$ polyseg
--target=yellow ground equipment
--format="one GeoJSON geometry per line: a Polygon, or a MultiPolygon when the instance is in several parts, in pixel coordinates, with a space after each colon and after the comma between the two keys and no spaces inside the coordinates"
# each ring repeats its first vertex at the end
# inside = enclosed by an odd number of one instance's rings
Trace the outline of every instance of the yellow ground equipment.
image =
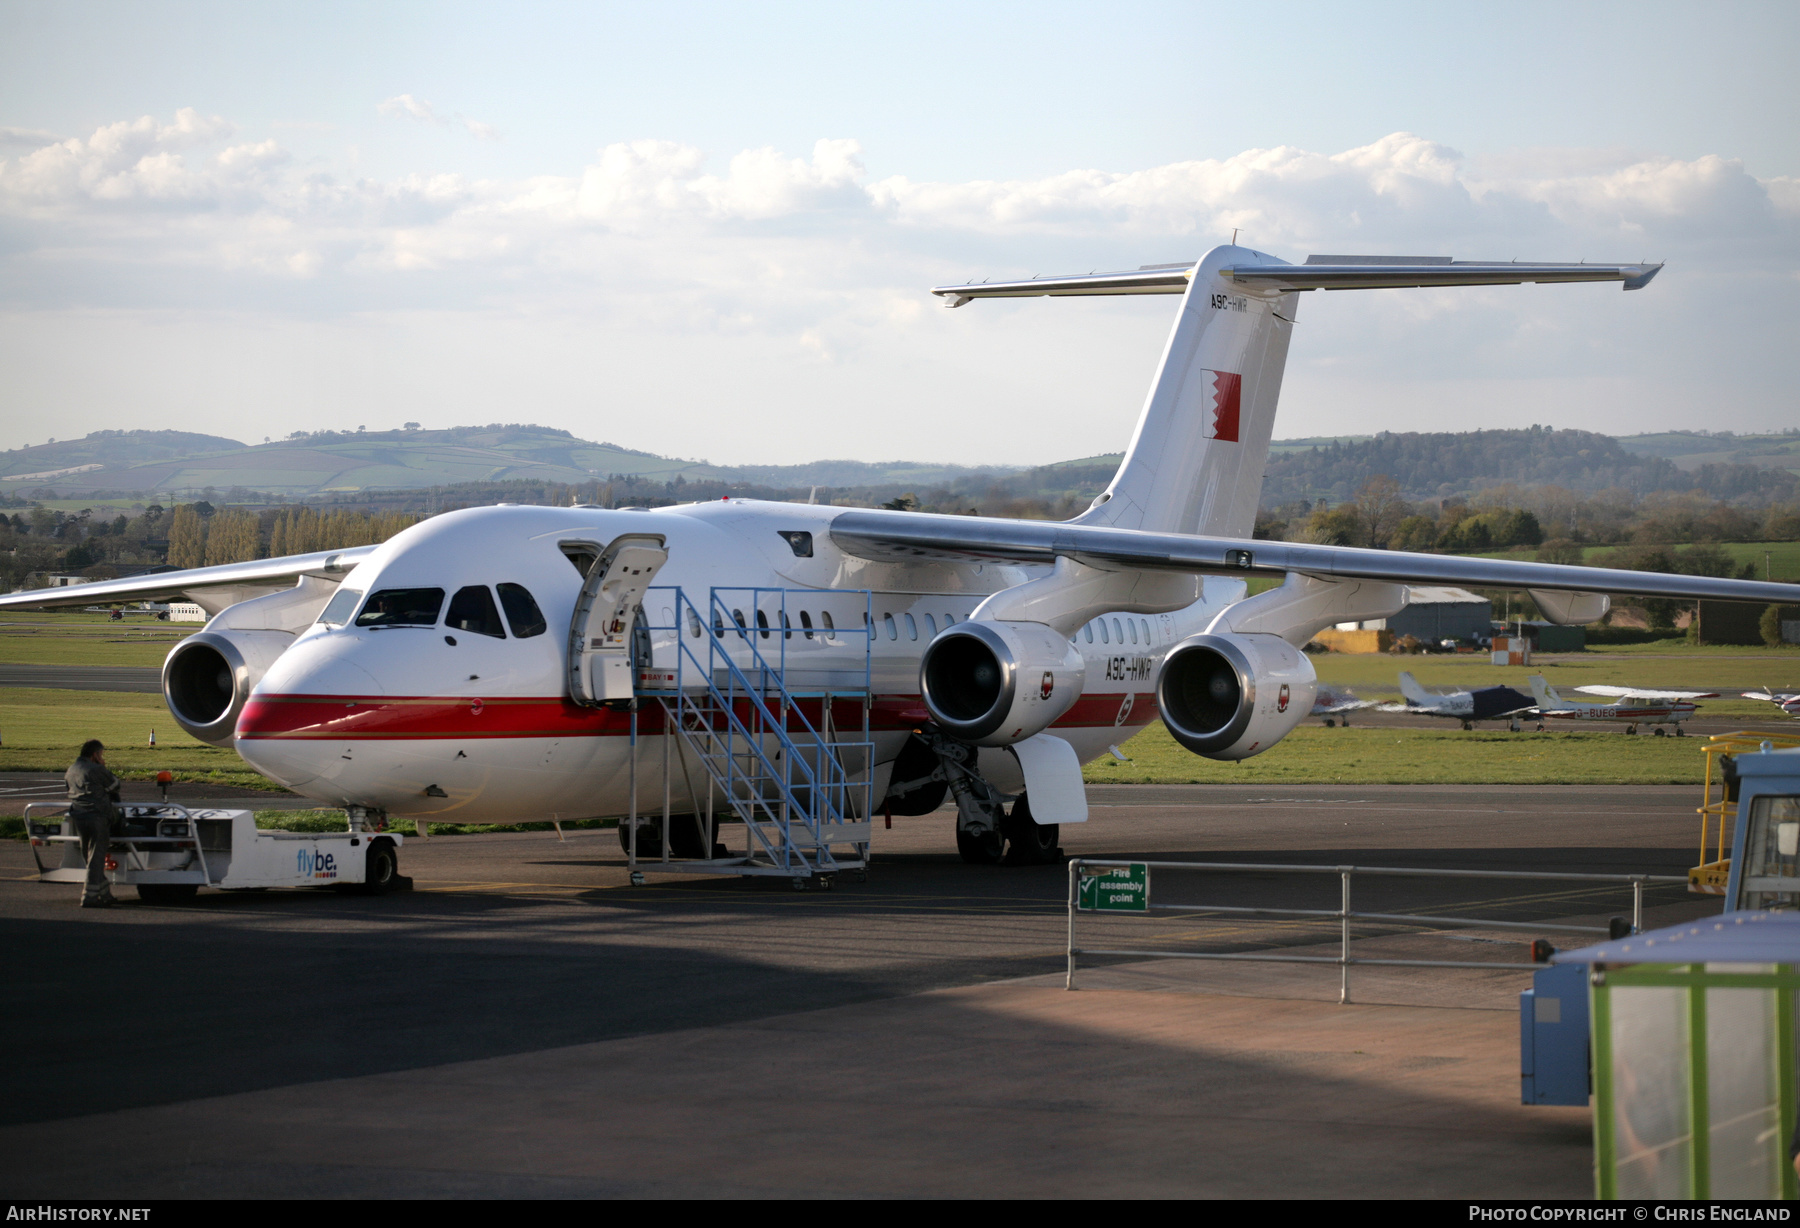
{"type": "Polygon", "coordinates": [[[1703,747],[1706,759],[1702,806],[1698,810],[1702,820],[1698,864],[1689,871],[1689,892],[1721,896],[1726,893],[1731,863],[1724,851],[1727,841],[1727,821],[1735,818],[1737,806],[1735,773],[1728,772],[1723,757],[1759,751],[1766,742],[1779,749],[1800,748],[1800,735],[1742,731],[1712,736],[1703,747]],[[1708,861],[1709,847],[1714,851],[1708,861]]]}

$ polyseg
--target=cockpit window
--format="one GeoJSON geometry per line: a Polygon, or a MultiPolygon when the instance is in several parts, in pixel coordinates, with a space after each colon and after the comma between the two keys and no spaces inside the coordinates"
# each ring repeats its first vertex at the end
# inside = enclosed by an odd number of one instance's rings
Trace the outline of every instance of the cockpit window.
{"type": "Polygon", "coordinates": [[[504,639],[505,633],[492,595],[485,585],[462,587],[452,599],[445,622],[448,628],[504,639]]]}
{"type": "Polygon", "coordinates": [[[318,619],[319,623],[332,626],[341,626],[349,621],[363,595],[363,591],[340,588],[332,597],[318,619]]]}
{"type": "Polygon", "coordinates": [[[539,607],[528,590],[520,585],[512,583],[502,583],[496,586],[502,606],[514,637],[519,639],[528,638],[541,634],[547,629],[547,622],[539,607]]]}
{"type": "Polygon", "coordinates": [[[355,620],[358,627],[435,626],[444,600],[444,591],[440,588],[383,589],[374,593],[355,620]]]}

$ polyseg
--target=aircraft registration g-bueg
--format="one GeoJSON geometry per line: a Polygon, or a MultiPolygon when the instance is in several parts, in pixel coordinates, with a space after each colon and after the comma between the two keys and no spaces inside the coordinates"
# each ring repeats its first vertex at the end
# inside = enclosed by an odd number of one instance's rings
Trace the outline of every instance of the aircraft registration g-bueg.
{"type": "Polygon", "coordinates": [[[1319,628],[1397,614],[1409,583],[1524,588],[1551,620],[1581,624],[1603,616],[1610,594],[1777,602],[1792,598],[1790,585],[1250,539],[1284,367],[1304,291],[1610,281],[1641,289],[1661,265],[1481,263],[1428,258],[1313,256],[1300,265],[1232,244],[1195,262],[1116,273],[936,287],[949,307],[1000,296],[1179,295],[1179,309],[1123,462],[1107,489],[1070,522],[1049,523],[731,499],[654,509],[497,505],[438,514],[375,546],[181,571],[0,597],[2,607],[47,607],[176,598],[200,603],[211,620],[170,652],[162,673],[166,702],[179,725],[297,793],[348,812],[352,827],[399,818],[483,824],[618,816],[635,866],[676,853],[686,869],[810,876],[864,866],[878,816],[927,813],[954,797],[959,849],[973,863],[1054,856],[1059,825],[1087,819],[1080,766],[1158,718],[1189,752],[1227,762],[1271,751],[1314,708],[1315,674],[1302,648],[1319,628]],[[1280,586],[1246,599],[1248,576],[1284,575],[1280,586]]]}

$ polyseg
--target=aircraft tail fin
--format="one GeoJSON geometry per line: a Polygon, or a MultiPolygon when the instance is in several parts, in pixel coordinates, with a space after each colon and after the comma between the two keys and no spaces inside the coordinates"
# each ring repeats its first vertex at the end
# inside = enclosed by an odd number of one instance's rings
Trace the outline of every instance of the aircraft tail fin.
{"type": "Polygon", "coordinates": [[[1531,282],[1621,281],[1628,290],[1645,286],[1662,266],[1459,261],[1447,257],[1313,256],[1298,265],[1235,244],[1216,247],[1197,262],[1147,266],[1136,270],[933,287],[932,293],[954,308],[977,299],[1106,295],[1181,294],[1183,300],[1123,463],[1109,486],[1075,522],[1088,525],[1238,538],[1251,537],[1299,293],[1316,290],[1516,284],[1531,282]]]}
{"type": "Polygon", "coordinates": [[[1409,671],[1402,671],[1399,676],[1399,684],[1402,695],[1411,704],[1419,706],[1432,706],[1439,698],[1426,691],[1409,671]]]}
{"type": "Polygon", "coordinates": [[[1078,522],[1112,527],[1247,538],[1252,535],[1298,299],[1298,292],[1238,284],[1221,270],[1256,264],[1281,264],[1276,258],[1238,246],[1217,247],[1195,266],[1123,463],[1106,490],[1078,522]]]}
{"type": "Polygon", "coordinates": [[[1541,675],[1533,675],[1529,678],[1532,694],[1539,707],[1544,708],[1555,707],[1560,701],[1553,688],[1549,687],[1545,678],[1541,675]]]}

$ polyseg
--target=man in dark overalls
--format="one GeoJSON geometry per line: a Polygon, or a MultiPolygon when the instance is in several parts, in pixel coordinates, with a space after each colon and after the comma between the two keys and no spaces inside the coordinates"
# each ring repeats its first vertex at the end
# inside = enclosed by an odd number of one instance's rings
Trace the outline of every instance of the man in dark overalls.
{"type": "Polygon", "coordinates": [[[86,863],[86,875],[81,907],[106,908],[116,903],[106,876],[106,864],[110,847],[110,837],[119,818],[113,803],[119,799],[119,781],[105,766],[104,747],[99,740],[88,740],[81,748],[79,757],[64,775],[71,804],[68,813],[78,833],[86,863]]]}

